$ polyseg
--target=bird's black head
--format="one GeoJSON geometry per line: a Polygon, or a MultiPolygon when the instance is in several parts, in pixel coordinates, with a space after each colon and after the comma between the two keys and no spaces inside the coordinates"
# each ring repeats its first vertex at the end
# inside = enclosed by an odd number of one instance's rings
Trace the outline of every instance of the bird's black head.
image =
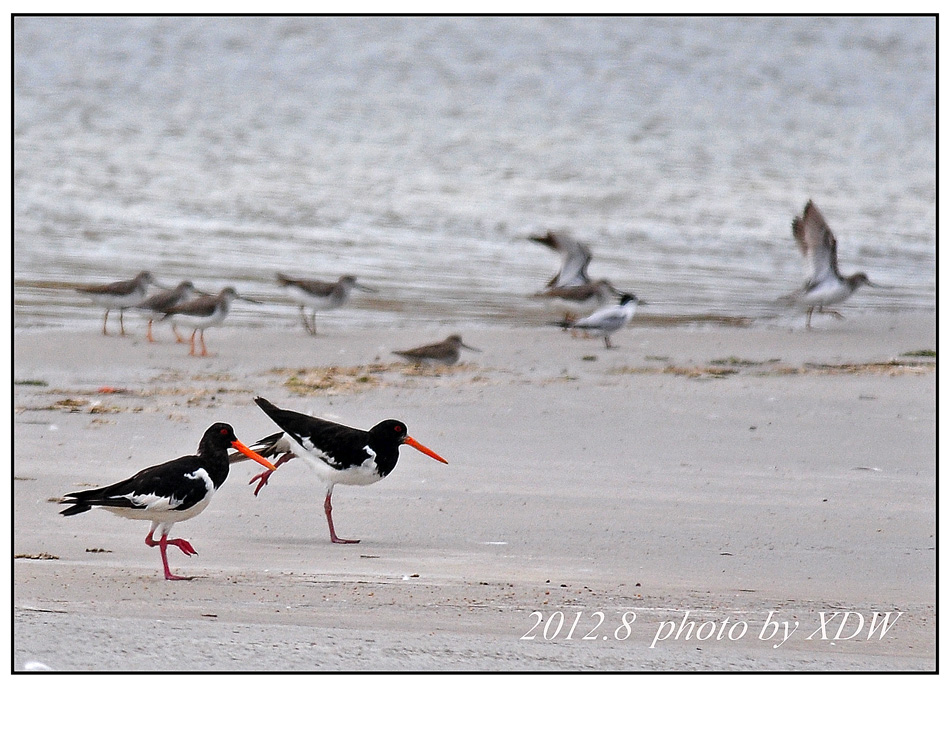
{"type": "Polygon", "coordinates": [[[863,272],[859,272],[847,278],[847,280],[850,285],[852,292],[862,285],[868,285],[872,287],[876,287],[874,283],[871,282],[867,275],[863,272]]]}
{"type": "Polygon", "coordinates": [[[401,445],[405,440],[408,435],[408,430],[405,424],[399,421],[390,419],[381,422],[371,428],[369,432],[372,440],[377,441],[382,445],[401,445]]]}
{"type": "Polygon", "coordinates": [[[232,426],[226,423],[218,422],[209,427],[205,432],[201,440],[199,447],[199,455],[205,450],[218,450],[222,448],[230,448],[237,439],[234,433],[232,426]]]}
{"type": "Polygon", "coordinates": [[[622,293],[620,300],[620,305],[625,305],[629,303],[633,303],[638,305],[642,305],[646,304],[635,295],[631,293],[622,293]]]}
{"type": "Polygon", "coordinates": [[[392,420],[386,420],[376,425],[369,431],[370,437],[370,445],[374,450],[383,449],[406,444],[442,463],[448,463],[446,460],[430,449],[409,436],[406,425],[400,421],[392,420]]]}

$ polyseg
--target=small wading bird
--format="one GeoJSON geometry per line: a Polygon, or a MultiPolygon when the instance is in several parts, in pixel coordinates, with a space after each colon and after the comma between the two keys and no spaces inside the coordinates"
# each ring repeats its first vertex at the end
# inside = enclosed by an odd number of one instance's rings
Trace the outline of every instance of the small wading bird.
{"type": "Polygon", "coordinates": [[[609,335],[630,323],[636,311],[637,305],[646,305],[646,302],[642,301],[632,294],[624,293],[620,299],[619,304],[608,306],[596,311],[588,316],[576,321],[566,320],[558,322],[554,325],[569,329],[579,329],[603,336],[606,349],[612,348],[609,335]]]}
{"type": "Polygon", "coordinates": [[[149,547],[159,546],[166,580],[190,580],[171,573],[167,558],[167,545],[175,545],[186,555],[195,555],[196,551],[188,541],[183,539],[169,539],[168,535],[175,523],[195,517],[207,507],[216,491],[228,477],[229,469],[228,448],[233,448],[272,471],[275,466],[237,440],[231,426],[225,423],[215,423],[206,430],[200,442],[197,453],[144,469],[128,479],[106,487],[70,493],[60,503],[73,505],[62,511],[61,515],[70,516],[100,507],[125,518],[151,521],[151,527],[145,541],[149,547]],[[155,541],[154,534],[157,529],[161,537],[155,541]]]}
{"type": "Polygon", "coordinates": [[[548,299],[553,303],[565,308],[576,307],[598,308],[621,294],[608,280],[599,280],[582,285],[551,287],[534,295],[534,297],[548,299]]]}
{"type": "MultiPolygon", "coordinates": [[[[331,495],[335,484],[354,485],[368,485],[377,482],[392,472],[399,458],[399,446],[406,444],[442,463],[447,461],[409,436],[405,424],[395,420],[385,420],[367,431],[349,427],[295,412],[278,408],[265,399],[258,396],[254,401],[281,428],[280,432],[264,438],[253,445],[253,450],[266,457],[279,457],[272,468],[253,478],[250,483],[259,482],[255,490],[255,496],[266,485],[270,476],[276,468],[296,456],[305,460],[322,479],[326,489],[324,507],[332,543],[357,543],[361,541],[344,539],[336,536],[332,516],[331,495]]],[[[243,460],[242,456],[232,455],[231,461],[243,460]]]]}
{"type": "Polygon", "coordinates": [[[811,315],[817,306],[818,313],[827,313],[839,319],[845,318],[836,311],[825,311],[824,307],[842,302],[848,298],[862,285],[877,287],[863,271],[846,277],[842,276],[838,268],[836,239],[816,206],[809,199],[801,216],[793,219],[792,226],[793,235],[808,265],[809,277],[801,288],[788,296],[783,297],[782,301],[807,306],[806,329],[811,329],[811,315]]]}
{"type": "MultiPolygon", "coordinates": [[[[562,256],[562,265],[558,272],[552,276],[542,291],[535,293],[532,297],[545,299],[561,308],[568,309],[580,307],[595,308],[603,305],[621,293],[606,278],[594,281],[587,275],[587,268],[592,258],[589,248],[565,233],[550,231],[542,236],[530,236],[533,241],[543,244],[562,256]]],[[[568,310],[564,318],[573,318],[568,310]]]]}
{"type": "Polygon", "coordinates": [[[307,331],[312,336],[316,335],[315,319],[317,310],[329,310],[341,307],[348,300],[351,291],[355,289],[373,293],[378,292],[373,289],[357,283],[354,275],[344,275],[334,282],[292,278],[277,272],[277,280],[280,285],[288,289],[289,294],[299,305],[301,318],[307,331]],[[311,316],[308,318],[305,312],[306,307],[311,309],[311,316]]]}
{"type": "Polygon", "coordinates": [[[173,324],[179,324],[193,329],[190,341],[190,356],[209,356],[204,339],[204,333],[205,329],[218,325],[228,316],[232,300],[242,300],[252,303],[259,304],[259,302],[243,296],[239,296],[234,288],[229,286],[221,290],[217,296],[210,295],[197,298],[167,309],[162,320],[171,319],[173,324]],[[200,331],[201,354],[197,355],[195,351],[195,337],[200,331]]]}
{"type": "Polygon", "coordinates": [[[442,341],[403,351],[393,351],[394,354],[416,364],[426,364],[433,365],[438,364],[449,366],[456,364],[460,358],[460,349],[462,348],[477,352],[481,351],[464,344],[460,335],[454,334],[442,341]]]}
{"type": "Polygon", "coordinates": [[[114,309],[120,309],[120,334],[125,337],[123,314],[125,309],[136,306],[146,297],[148,286],[156,283],[150,271],[143,271],[130,280],[120,281],[102,285],[77,286],[74,290],[88,296],[98,305],[106,309],[103,322],[102,333],[108,336],[107,323],[109,312],[114,309]]]}
{"type": "MultiPolygon", "coordinates": [[[[136,305],[136,308],[150,313],[148,318],[147,339],[150,343],[155,343],[152,333],[152,324],[156,317],[166,315],[170,309],[194,298],[197,293],[191,281],[182,281],[174,290],[167,290],[154,294],[136,305]]],[[[178,344],[184,342],[173,322],[172,327],[178,344]]]]}

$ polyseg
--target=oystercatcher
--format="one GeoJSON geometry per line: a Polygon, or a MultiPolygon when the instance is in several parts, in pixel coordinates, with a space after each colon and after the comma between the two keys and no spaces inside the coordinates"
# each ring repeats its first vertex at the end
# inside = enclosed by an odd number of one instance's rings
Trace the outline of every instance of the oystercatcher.
{"type": "MultiPolygon", "coordinates": [[[[197,293],[191,281],[183,281],[174,289],[165,291],[152,295],[136,305],[136,308],[147,311],[151,313],[148,320],[147,339],[151,344],[156,341],[152,335],[152,324],[157,315],[165,315],[172,308],[194,298],[197,293]]],[[[178,333],[174,322],[172,328],[178,343],[185,341],[178,333]]]]}
{"type": "MultiPolygon", "coordinates": [[[[255,490],[255,496],[262,489],[275,469],[295,456],[302,458],[318,473],[327,488],[324,507],[332,543],[357,543],[361,541],[344,539],[337,536],[333,525],[331,498],[335,484],[356,485],[367,485],[375,483],[392,472],[399,458],[398,446],[406,444],[443,463],[447,461],[409,436],[405,424],[395,420],[385,420],[367,431],[349,427],[299,413],[278,408],[264,398],[258,397],[254,400],[261,408],[282,430],[255,443],[252,449],[266,457],[279,456],[274,467],[253,478],[249,483],[259,482],[255,490]]],[[[231,461],[243,460],[242,456],[232,455],[231,461]]]]}
{"type": "Polygon", "coordinates": [[[196,455],[185,456],[142,470],[130,478],[110,486],[67,494],[61,503],[73,505],[60,513],[66,516],[78,514],[98,506],[126,518],[151,521],[151,527],[145,541],[149,547],[159,546],[166,580],[189,580],[189,578],[172,574],[169,568],[166,549],[168,545],[176,545],[186,555],[195,555],[196,551],[186,539],[168,539],[168,534],[175,523],[189,519],[197,515],[207,507],[216,490],[223,484],[229,473],[228,448],[233,448],[271,470],[274,465],[241,443],[235,436],[232,427],[225,423],[215,423],[206,430],[200,442],[196,455]],[[161,533],[158,541],[153,538],[156,529],[161,533]]]}
{"type": "Polygon", "coordinates": [[[863,271],[846,277],[842,276],[838,269],[836,239],[816,205],[810,200],[806,203],[802,216],[793,218],[792,227],[793,235],[808,265],[809,277],[799,290],[781,299],[786,302],[793,302],[808,306],[805,329],[810,329],[811,314],[817,306],[818,313],[827,313],[839,319],[845,318],[836,311],[825,311],[823,307],[842,302],[848,298],[862,285],[877,287],[863,271]]]}
{"type": "Polygon", "coordinates": [[[243,296],[238,295],[235,289],[229,286],[221,290],[219,294],[200,297],[186,302],[166,310],[166,314],[163,319],[171,319],[173,323],[180,323],[193,329],[190,341],[190,356],[200,356],[195,354],[195,336],[200,331],[201,357],[209,356],[204,339],[204,329],[220,324],[229,313],[231,302],[237,299],[257,304],[259,302],[243,296]]]}
{"type": "Polygon", "coordinates": [[[113,309],[120,309],[120,327],[121,335],[125,336],[123,315],[125,309],[136,306],[146,297],[148,286],[155,283],[153,275],[148,271],[143,271],[130,280],[120,281],[102,285],[77,286],[75,290],[88,296],[98,305],[106,308],[102,330],[103,335],[108,335],[107,326],[108,313],[113,309]]]}
{"type": "Polygon", "coordinates": [[[567,320],[555,323],[563,328],[584,330],[598,333],[603,336],[606,349],[611,349],[610,334],[629,324],[635,313],[637,306],[646,304],[631,293],[624,293],[621,297],[619,303],[596,311],[588,316],[576,321],[567,320]]]}
{"type": "Polygon", "coordinates": [[[341,307],[348,299],[351,291],[355,289],[375,293],[375,290],[357,283],[355,276],[349,275],[341,276],[336,282],[292,278],[277,272],[277,280],[280,285],[288,288],[291,297],[299,303],[300,313],[305,327],[310,335],[316,335],[315,319],[317,310],[328,310],[341,307]],[[311,315],[308,321],[305,310],[308,306],[311,310],[311,315]]]}
{"type": "Polygon", "coordinates": [[[459,361],[461,348],[477,352],[481,350],[464,344],[460,335],[454,334],[442,341],[403,351],[396,351],[392,353],[416,364],[440,364],[448,366],[453,365],[459,361]]]}

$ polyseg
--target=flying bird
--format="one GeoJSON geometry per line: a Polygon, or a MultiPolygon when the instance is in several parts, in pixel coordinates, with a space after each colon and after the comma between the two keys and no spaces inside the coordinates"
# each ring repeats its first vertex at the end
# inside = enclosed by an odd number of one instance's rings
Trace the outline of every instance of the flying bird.
{"type": "Polygon", "coordinates": [[[545,235],[537,236],[530,236],[530,239],[546,246],[560,255],[562,259],[562,264],[559,270],[546,284],[546,288],[585,285],[591,281],[587,273],[587,267],[592,258],[589,248],[564,232],[548,231],[545,235]]]}
{"type": "Polygon", "coordinates": [[[827,313],[839,319],[845,318],[836,311],[826,311],[824,307],[845,301],[862,285],[877,287],[863,271],[846,277],[841,275],[838,267],[836,239],[818,208],[810,199],[806,204],[802,216],[793,218],[792,227],[793,235],[807,263],[809,275],[803,287],[781,300],[807,306],[806,328],[810,329],[811,316],[817,306],[818,313],[827,313]]]}

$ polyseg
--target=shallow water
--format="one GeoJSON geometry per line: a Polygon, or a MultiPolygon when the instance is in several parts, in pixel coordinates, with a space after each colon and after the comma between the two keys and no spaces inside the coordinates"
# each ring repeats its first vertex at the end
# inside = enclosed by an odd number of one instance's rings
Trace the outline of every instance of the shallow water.
{"type": "Polygon", "coordinates": [[[235,304],[232,322],[295,329],[296,310],[275,283],[275,271],[328,280],[349,272],[380,292],[357,296],[331,319],[342,325],[523,322],[545,318],[531,296],[559,266],[556,257],[526,237],[549,229],[568,229],[594,250],[590,272],[646,299],[654,316],[786,316],[773,302],[800,284],[804,267],[790,233],[790,221],[812,197],[835,229],[843,273],[863,270],[888,289],[859,291],[845,308],[864,311],[934,309],[936,297],[936,27],[933,18],[739,18],[19,18],[14,21],[14,268],[15,328],[96,327],[103,314],[68,285],[119,280],[147,267],[169,286],[187,277],[209,292],[229,284],[264,305],[235,304]]]}

